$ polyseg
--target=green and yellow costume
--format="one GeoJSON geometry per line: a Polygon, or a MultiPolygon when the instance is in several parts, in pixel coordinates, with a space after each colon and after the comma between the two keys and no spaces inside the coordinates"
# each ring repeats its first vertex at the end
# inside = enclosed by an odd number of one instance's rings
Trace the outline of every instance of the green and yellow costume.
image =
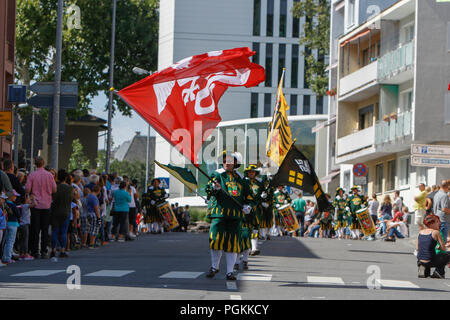
{"type": "Polygon", "coordinates": [[[216,190],[213,183],[209,181],[205,189],[209,202],[208,204],[207,217],[211,219],[211,223],[209,237],[209,245],[212,250],[222,250],[226,252],[238,253],[242,252],[242,224],[245,215],[240,206],[236,203],[231,198],[235,199],[240,205],[248,204],[253,206],[253,198],[247,181],[237,172],[228,172],[223,169],[218,169],[211,177],[220,184],[222,190],[216,190]],[[225,194],[226,191],[229,195],[225,194]]]}
{"type": "Polygon", "coordinates": [[[278,209],[280,207],[292,201],[289,195],[286,191],[276,189],[273,194],[273,206],[275,218],[275,224],[279,226],[284,226],[283,220],[281,215],[279,214],[278,209]]]}
{"type": "Polygon", "coordinates": [[[147,191],[147,192],[142,195],[142,205],[146,210],[145,223],[163,223],[163,218],[157,209],[157,206],[165,202],[167,197],[165,189],[157,187],[150,186],[147,191]],[[154,204],[150,203],[154,200],[154,204]]]}
{"type": "Polygon", "coordinates": [[[347,202],[344,198],[337,195],[333,201],[333,205],[335,209],[336,213],[335,228],[336,231],[339,228],[345,228],[347,225],[347,218],[346,216],[347,212],[346,208],[347,204],[347,202]]]}
{"type": "Polygon", "coordinates": [[[347,199],[347,207],[349,207],[351,223],[350,225],[350,229],[355,230],[360,230],[362,229],[358,220],[356,214],[357,211],[365,206],[367,206],[363,197],[359,195],[357,195],[351,194],[347,199]]]}

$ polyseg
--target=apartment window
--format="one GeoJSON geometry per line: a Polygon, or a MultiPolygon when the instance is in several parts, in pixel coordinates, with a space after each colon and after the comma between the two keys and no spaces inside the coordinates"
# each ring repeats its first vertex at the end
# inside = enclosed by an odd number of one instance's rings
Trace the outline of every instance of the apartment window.
{"type": "Polygon", "coordinates": [[[252,45],[252,49],[255,53],[252,58],[253,63],[260,64],[259,60],[260,54],[260,43],[253,43],[252,45]]]}
{"type": "Polygon", "coordinates": [[[266,75],[265,86],[270,87],[272,86],[272,60],[273,44],[268,43],[267,45],[266,43],[266,56],[265,67],[266,75]]]}
{"type": "Polygon", "coordinates": [[[254,0],[254,6],[253,25],[253,34],[254,36],[258,36],[260,35],[261,17],[261,0],[254,0]]]}
{"type": "Polygon", "coordinates": [[[316,98],[316,114],[321,114],[325,113],[323,111],[323,96],[321,96],[316,98]]]}
{"type": "Polygon", "coordinates": [[[291,72],[291,88],[298,88],[298,78],[299,58],[299,45],[292,45],[292,53],[291,72]]]}
{"type": "Polygon", "coordinates": [[[375,188],[375,192],[378,193],[382,193],[383,176],[383,172],[384,168],[383,169],[383,164],[380,164],[376,165],[376,173],[375,188]]]}
{"type": "Polygon", "coordinates": [[[387,188],[389,191],[394,190],[395,190],[395,186],[396,168],[396,160],[390,160],[392,161],[388,161],[388,175],[387,188]]]}
{"type": "Polygon", "coordinates": [[[273,30],[274,20],[273,22],[274,14],[274,0],[267,0],[267,18],[266,35],[270,37],[273,36],[273,30]]]}
{"type": "Polygon", "coordinates": [[[348,3],[347,20],[347,27],[350,27],[354,25],[355,23],[355,0],[349,0],[348,3]]]}
{"type": "Polygon", "coordinates": [[[399,111],[403,112],[412,110],[413,98],[413,90],[409,90],[401,93],[401,110],[399,111]]]}
{"type": "Polygon", "coordinates": [[[251,96],[251,106],[250,117],[253,118],[257,118],[258,116],[258,93],[252,93],[251,96]]]}
{"type": "Polygon", "coordinates": [[[264,96],[264,116],[267,117],[271,116],[271,94],[267,93],[264,96]]]}
{"type": "Polygon", "coordinates": [[[403,27],[403,43],[407,43],[413,40],[415,35],[415,24],[413,23],[403,27]]]}
{"type": "MultiPolygon", "coordinates": [[[[300,32],[300,19],[295,17],[293,17],[292,35],[293,38],[299,38],[300,32]]],[[[296,2],[299,2],[299,0],[294,0],[294,6],[296,2]]]]}
{"type": "Polygon", "coordinates": [[[280,0],[280,10],[279,35],[281,37],[286,37],[286,33],[287,25],[286,26],[287,18],[287,0],[280,0]]]}
{"type": "Polygon", "coordinates": [[[310,100],[310,95],[304,95],[303,98],[303,114],[307,115],[311,113],[311,108],[310,104],[311,98],[310,100]]]}
{"type": "Polygon", "coordinates": [[[278,70],[278,77],[281,78],[282,72],[286,64],[286,45],[284,44],[280,44],[279,47],[279,51],[278,70]]]}
{"type": "Polygon", "coordinates": [[[291,95],[290,98],[290,115],[297,115],[297,95],[291,95]]]}
{"type": "Polygon", "coordinates": [[[373,126],[374,106],[375,105],[370,105],[359,110],[359,129],[362,130],[367,128],[373,126]]]}
{"type": "Polygon", "coordinates": [[[409,156],[404,158],[400,158],[399,161],[399,187],[409,186],[410,182],[410,160],[409,156]]]}

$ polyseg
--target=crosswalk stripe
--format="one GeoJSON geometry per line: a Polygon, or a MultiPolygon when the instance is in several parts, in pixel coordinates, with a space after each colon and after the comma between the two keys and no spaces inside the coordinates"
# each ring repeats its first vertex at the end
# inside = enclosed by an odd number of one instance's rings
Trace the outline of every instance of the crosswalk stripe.
{"type": "Polygon", "coordinates": [[[230,299],[233,300],[242,300],[242,297],[239,295],[230,295],[230,299]]]}
{"type": "Polygon", "coordinates": [[[259,274],[245,273],[241,273],[243,274],[238,274],[237,280],[246,281],[271,281],[272,277],[272,274],[259,274]]]}
{"type": "Polygon", "coordinates": [[[165,278],[184,279],[195,279],[197,278],[205,272],[194,272],[176,271],[172,271],[170,272],[169,272],[160,276],[159,278],[165,278]]]}
{"type": "Polygon", "coordinates": [[[345,284],[341,277],[325,277],[311,276],[307,276],[307,281],[308,283],[321,284],[330,284],[343,285],[345,284]]]}
{"type": "Polygon", "coordinates": [[[84,275],[84,276],[99,277],[120,277],[136,272],[133,270],[102,270],[95,272],[84,275]]]}
{"type": "Polygon", "coordinates": [[[15,277],[24,276],[33,276],[40,277],[38,276],[44,277],[42,276],[47,276],[59,273],[66,272],[66,270],[36,270],[32,271],[26,272],[10,275],[15,277]]]}
{"type": "Polygon", "coordinates": [[[382,287],[389,288],[420,288],[420,287],[409,281],[389,280],[380,279],[376,281],[381,284],[382,287]]]}

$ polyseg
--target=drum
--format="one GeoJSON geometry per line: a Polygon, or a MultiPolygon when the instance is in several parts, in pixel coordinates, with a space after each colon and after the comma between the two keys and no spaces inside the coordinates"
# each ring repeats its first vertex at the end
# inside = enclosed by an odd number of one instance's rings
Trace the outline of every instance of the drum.
{"type": "Polygon", "coordinates": [[[157,209],[159,213],[160,213],[164,220],[164,223],[167,229],[170,230],[177,227],[179,225],[175,215],[172,210],[171,206],[168,202],[164,202],[164,203],[157,205],[157,209]]]}
{"type": "Polygon", "coordinates": [[[280,216],[284,224],[284,229],[285,227],[286,231],[291,232],[295,231],[299,229],[299,225],[293,209],[292,208],[290,204],[287,204],[282,206],[277,209],[280,216]]]}
{"type": "Polygon", "coordinates": [[[375,224],[374,223],[369,213],[368,208],[363,208],[357,211],[356,212],[356,216],[359,222],[363,232],[365,236],[369,236],[375,234],[376,230],[375,224]]]}

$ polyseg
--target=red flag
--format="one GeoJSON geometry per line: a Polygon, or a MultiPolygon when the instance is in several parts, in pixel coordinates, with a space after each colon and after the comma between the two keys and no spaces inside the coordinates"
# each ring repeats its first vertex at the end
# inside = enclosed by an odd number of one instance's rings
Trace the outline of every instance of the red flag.
{"type": "Polygon", "coordinates": [[[250,62],[249,57],[255,54],[248,48],[237,48],[223,51],[215,51],[187,58],[182,60],[159,72],[153,74],[132,85],[119,91],[118,95],[139,114],[162,136],[194,164],[197,164],[197,155],[203,143],[221,120],[217,107],[219,100],[229,86],[240,86],[253,87],[265,80],[264,68],[259,65],[250,62]],[[182,140],[188,138],[187,142],[182,140]]]}

